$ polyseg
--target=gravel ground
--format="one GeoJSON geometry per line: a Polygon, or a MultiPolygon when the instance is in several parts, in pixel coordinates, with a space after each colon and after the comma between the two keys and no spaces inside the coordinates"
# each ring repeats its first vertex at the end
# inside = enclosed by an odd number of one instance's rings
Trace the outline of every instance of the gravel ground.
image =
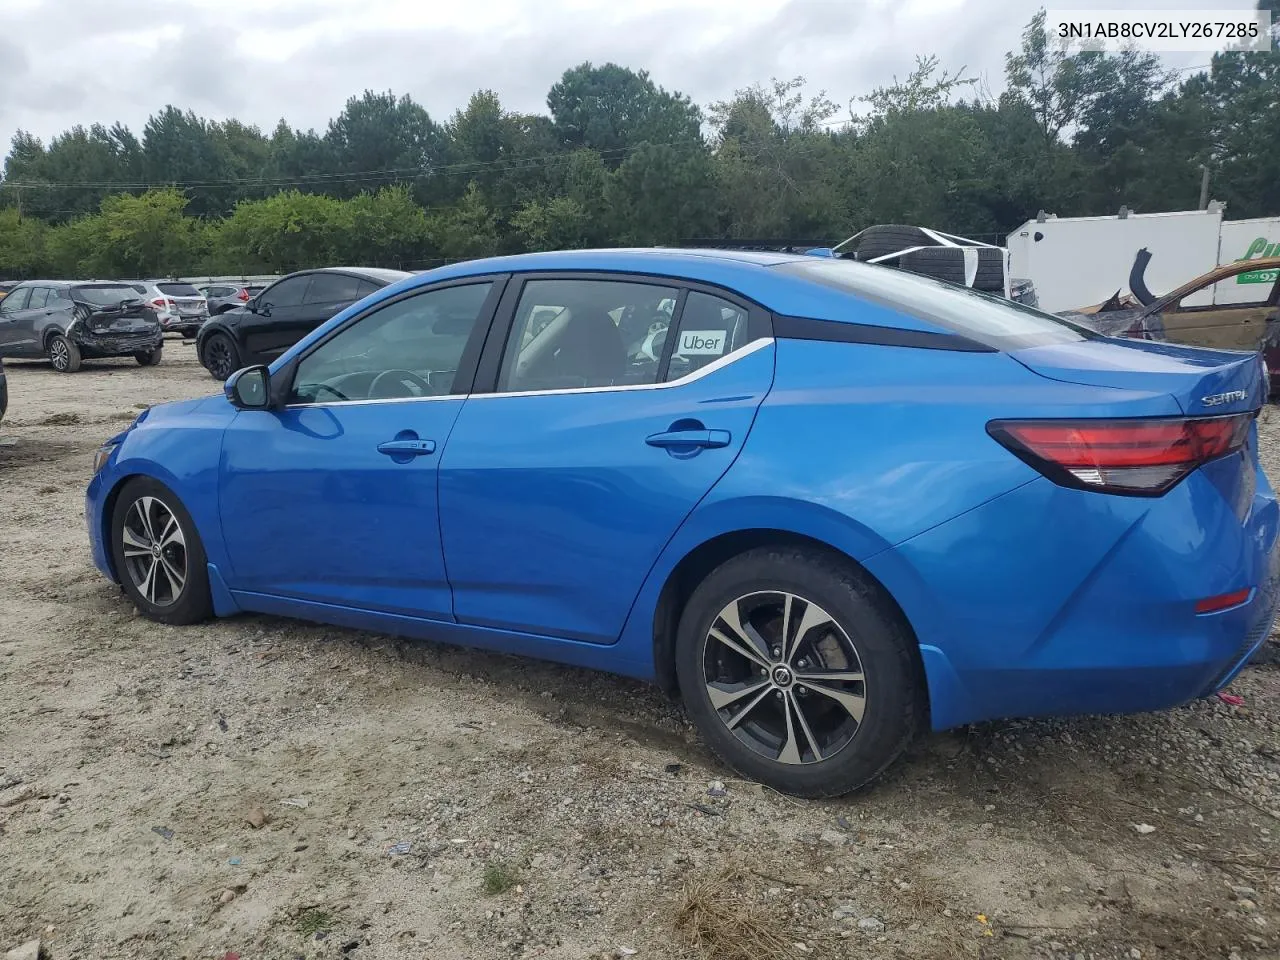
{"type": "MultiPolygon", "coordinates": [[[[208,393],[213,386],[188,347],[172,341],[160,367],[101,361],[68,378],[37,364],[9,364],[12,403],[0,447],[0,951],[39,937],[52,958],[545,958],[998,958],[1280,957],[1280,666],[1258,662],[1231,686],[1243,707],[1209,699],[1160,715],[988,724],[926,738],[874,788],[840,802],[798,802],[734,778],[706,754],[678,708],[650,687],[569,668],[252,615],[181,629],[146,622],[92,567],[83,530],[82,495],[95,446],[147,404],[208,393]]],[[[1280,417],[1270,411],[1261,428],[1269,470],[1280,473],[1280,417]]]]}

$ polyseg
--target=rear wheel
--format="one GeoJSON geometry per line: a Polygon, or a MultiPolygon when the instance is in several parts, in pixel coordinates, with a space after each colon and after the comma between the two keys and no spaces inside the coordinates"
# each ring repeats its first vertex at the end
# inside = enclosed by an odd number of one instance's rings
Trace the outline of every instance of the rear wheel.
{"type": "Polygon", "coordinates": [[[202,363],[214,378],[225,381],[240,365],[239,352],[230,337],[220,332],[214,332],[207,337],[200,351],[200,358],[202,363]]]}
{"type": "Polygon", "coordinates": [[[742,554],[719,567],[694,590],[680,619],[676,653],[677,673],[686,707],[712,751],[738,772],[787,793],[813,797],[845,794],[871,781],[903,751],[915,734],[923,713],[922,684],[914,640],[898,613],[856,568],[824,553],[797,548],[762,548],[742,554]]]}
{"type": "Polygon", "coordinates": [[[141,613],[151,619],[170,624],[191,624],[211,616],[212,608],[205,553],[191,517],[174,493],[161,483],[149,478],[137,478],[127,482],[117,498],[112,512],[110,542],[115,568],[125,591],[141,613]]]}
{"type": "Polygon", "coordinates": [[[162,358],[163,347],[160,346],[151,351],[142,351],[134,353],[134,357],[137,363],[142,366],[153,366],[159,364],[162,358]]]}
{"type": "Polygon", "coordinates": [[[62,373],[75,373],[81,366],[81,356],[78,346],[67,337],[61,334],[55,334],[49,341],[47,347],[47,354],[55,371],[62,373]]]}

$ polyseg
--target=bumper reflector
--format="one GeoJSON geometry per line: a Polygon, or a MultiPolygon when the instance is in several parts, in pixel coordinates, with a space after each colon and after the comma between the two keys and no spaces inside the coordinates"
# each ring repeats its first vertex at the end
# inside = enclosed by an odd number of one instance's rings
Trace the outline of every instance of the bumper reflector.
{"type": "Polygon", "coordinates": [[[1196,614],[1205,614],[1217,612],[1241,605],[1248,600],[1252,592],[1252,588],[1245,588],[1237,591],[1206,598],[1196,602],[1195,609],[1196,614]]]}

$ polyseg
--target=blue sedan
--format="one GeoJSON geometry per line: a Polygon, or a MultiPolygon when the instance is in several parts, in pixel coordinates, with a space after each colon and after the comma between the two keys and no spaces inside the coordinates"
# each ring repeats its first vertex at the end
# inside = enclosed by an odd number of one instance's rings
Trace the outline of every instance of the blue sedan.
{"type": "Polygon", "coordinates": [[[462,263],[400,281],[343,311],[272,363],[235,372],[219,396],[152,407],[99,451],[85,511],[95,562],[149,618],[176,625],[251,610],[545,658],[651,680],[680,695],[711,750],[742,774],[800,796],[840,795],[875,778],[919,732],[1001,717],[1164,709],[1223,688],[1267,635],[1277,605],[1277,502],[1256,457],[1256,418],[1266,394],[1258,356],[1107,338],[1029,308],[885,268],[819,257],[706,251],[618,250],[537,254],[462,263]]]}

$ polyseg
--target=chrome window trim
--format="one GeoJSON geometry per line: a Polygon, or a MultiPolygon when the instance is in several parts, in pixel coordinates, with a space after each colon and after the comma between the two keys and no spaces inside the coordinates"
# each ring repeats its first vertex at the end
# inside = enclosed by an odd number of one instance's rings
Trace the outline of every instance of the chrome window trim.
{"type": "Polygon", "coordinates": [[[760,337],[677,380],[658,383],[565,388],[545,390],[442,395],[438,396],[330,401],[302,404],[287,404],[283,409],[306,409],[375,404],[388,404],[469,399],[476,400],[485,399],[598,393],[631,392],[679,387],[694,382],[774,343],[774,337],[760,337]]]}

